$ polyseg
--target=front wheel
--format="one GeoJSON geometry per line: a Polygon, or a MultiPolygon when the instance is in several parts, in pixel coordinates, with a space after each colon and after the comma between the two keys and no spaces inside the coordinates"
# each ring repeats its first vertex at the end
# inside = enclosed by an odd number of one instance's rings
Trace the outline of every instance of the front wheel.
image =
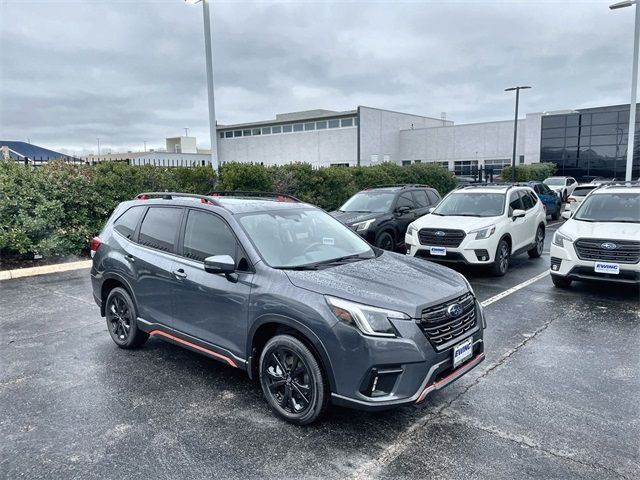
{"type": "Polygon", "coordinates": [[[572,280],[566,278],[558,275],[551,275],[552,281],[555,287],[562,288],[567,288],[571,286],[572,280]]]}
{"type": "Polygon", "coordinates": [[[392,236],[389,232],[382,232],[376,240],[376,246],[384,250],[393,251],[395,248],[395,244],[394,240],[392,236]]]}
{"type": "Polygon", "coordinates": [[[510,249],[509,244],[504,238],[499,242],[496,253],[495,260],[491,268],[491,271],[494,276],[504,276],[508,270],[510,259],[510,249]]]}
{"type": "Polygon", "coordinates": [[[538,227],[536,234],[535,241],[535,246],[527,252],[530,258],[539,258],[542,254],[544,248],[544,244],[545,234],[543,227],[538,227]]]}
{"type": "Polygon", "coordinates": [[[278,416],[291,423],[299,425],[309,424],[319,419],[325,412],[329,403],[330,392],[321,367],[318,361],[312,353],[299,339],[289,335],[277,335],[268,341],[263,350],[260,359],[260,380],[263,392],[271,408],[278,416]]]}

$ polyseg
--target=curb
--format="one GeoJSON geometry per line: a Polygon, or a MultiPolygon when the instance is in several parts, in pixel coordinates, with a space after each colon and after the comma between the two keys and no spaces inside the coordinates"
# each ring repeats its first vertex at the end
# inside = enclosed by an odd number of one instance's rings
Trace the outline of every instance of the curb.
{"type": "Polygon", "coordinates": [[[92,263],[92,260],[83,260],[85,261],[80,261],[36,267],[32,267],[20,269],[16,269],[4,271],[0,271],[0,281],[9,280],[18,278],[34,276],[60,272],[76,270],[91,267],[92,263]]]}

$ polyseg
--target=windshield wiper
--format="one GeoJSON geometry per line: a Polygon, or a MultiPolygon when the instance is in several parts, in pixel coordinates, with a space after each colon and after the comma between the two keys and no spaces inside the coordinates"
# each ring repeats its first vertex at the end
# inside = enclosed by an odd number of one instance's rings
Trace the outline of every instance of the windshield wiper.
{"type": "Polygon", "coordinates": [[[318,270],[318,265],[316,264],[307,264],[305,265],[287,266],[283,266],[273,267],[273,268],[281,270],[307,271],[308,270],[318,270]]]}
{"type": "Polygon", "coordinates": [[[447,215],[439,213],[433,212],[431,212],[431,214],[441,216],[447,216],[447,215]]]}
{"type": "Polygon", "coordinates": [[[363,210],[350,210],[346,211],[343,212],[347,213],[372,213],[371,211],[363,210]]]}
{"type": "Polygon", "coordinates": [[[356,254],[352,255],[349,255],[332,259],[321,261],[316,263],[315,265],[324,265],[344,263],[344,262],[362,260],[373,258],[374,257],[362,257],[361,254],[356,254]]]}

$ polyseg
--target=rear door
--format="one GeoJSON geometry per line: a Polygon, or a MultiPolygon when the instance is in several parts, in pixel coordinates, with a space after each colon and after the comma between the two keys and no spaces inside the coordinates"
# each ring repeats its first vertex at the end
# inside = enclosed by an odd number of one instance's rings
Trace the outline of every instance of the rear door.
{"type": "Polygon", "coordinates": [[[527,225],[524,218],[513,219],[513,212],[516,210],[524,210],[521,192],[518,190],[512,190],[509,194],[509,215],[511,218],[510,231],[513,243],[512,248],[512,252],[520,248],[524,245],[527,234],[527,225]]]}
{"type": "Polygon", "coordinates": [[[538,216],[539,208],[541,208],[538,204],[538,200],[533,193],[528,190],[522,190],[521,195],[523,206],[526,212],[526,216],[523,220],[526,225],[524,232],[525,237],[524,242],[525,245],[533,243],[535,240],[535,235],[537,228],[538,216]]]}
{"type": "Polygon", "coordinates": [[[241,358],[245,358],[248,307],[253,275],[247,258],[231,228],[223,218],[211,212],[198,209],[189,209],[184,224],[184,231],[180,244],[180,254],[174,266],[181,278],[175,285],[173,296],[174,305],[175,329],[216,346],[241,358]],[[229,277],[222,274],[214,274],[204,271],[204,258],[215,255],[230,255],[236,262],[237,272],[229,277]]]}
{"type": "Polygon", "coordinates": [[[176,279],[172,272],[183,213],[184,209],[179,207],[163,206],[150,206],[145,215],[139,228],[138,245],[133,256],[133,262],[136,266],[137,278],[134,287],[138,304],[139,316],[148,321],[169,326],[173,324],[171,293],[176,279]]]}
{"type": "Polygon", "coordinates": [[[398,234],[399,232],[398,240],[402,242],[409,224],[418,217],[415,202],[411,191],[405,191],[400,194],[396,201],[395,212],[398,234]],[[409,211],[402,214],[398,213],[398,209],[402,207],[408,207],[409,211]]]}
{"type": "Polygon", "coordinates": [[[428,196],[426,190],[416,190],[412,192],[414,200],[416,206],[415,210],[416,214],[416,218],[420,217],[427,214],[429,209],[433,205],[428,196]]]}

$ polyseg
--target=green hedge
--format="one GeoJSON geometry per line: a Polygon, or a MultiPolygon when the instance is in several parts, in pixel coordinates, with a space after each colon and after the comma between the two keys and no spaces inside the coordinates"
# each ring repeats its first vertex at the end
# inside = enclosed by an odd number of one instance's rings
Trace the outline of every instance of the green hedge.
{"type": "Polygon", "coordinates": [[[8,255],[40,253],[46,255],[76,254],[86,251],[91,237],[100,231],[105,221],[118,203],[127,200],[144,191],[179,191],[204,194],[214,189],[276,191],[288,193],[328,210],[336,209],[353,194],[366,187],[384,184],[407,183],[425,183],[434,187],[443,195],[455,187],[455,181],[446,169],[434,164],[419,164],[408,166],[386,164],[370,167],[335,167],[316,169],[307,164],[296,164],[266,167],[253,164],[228,163],[221,167],[220,182],[216,185],[216,176],[210,167],[170,168],[150,166],[130,166],[123,163],[107,162],[92,166],[78,166],[55,161],[39,168],[27,167],[16,162],[1,160],[0,165],[0,254],[8,255]]]}
{"type": "MultiPolygon", "coordinates": [[[[557,165],[554,163],[535,163],[537,164],[522,165],[516,166],[516,181],[542,181],[554,174],[557,169],[557,165]]],[[[505,181],[510,181],[512,177],[512,166],[507,166],[502,169],[501,177],[505,181]]]]}

